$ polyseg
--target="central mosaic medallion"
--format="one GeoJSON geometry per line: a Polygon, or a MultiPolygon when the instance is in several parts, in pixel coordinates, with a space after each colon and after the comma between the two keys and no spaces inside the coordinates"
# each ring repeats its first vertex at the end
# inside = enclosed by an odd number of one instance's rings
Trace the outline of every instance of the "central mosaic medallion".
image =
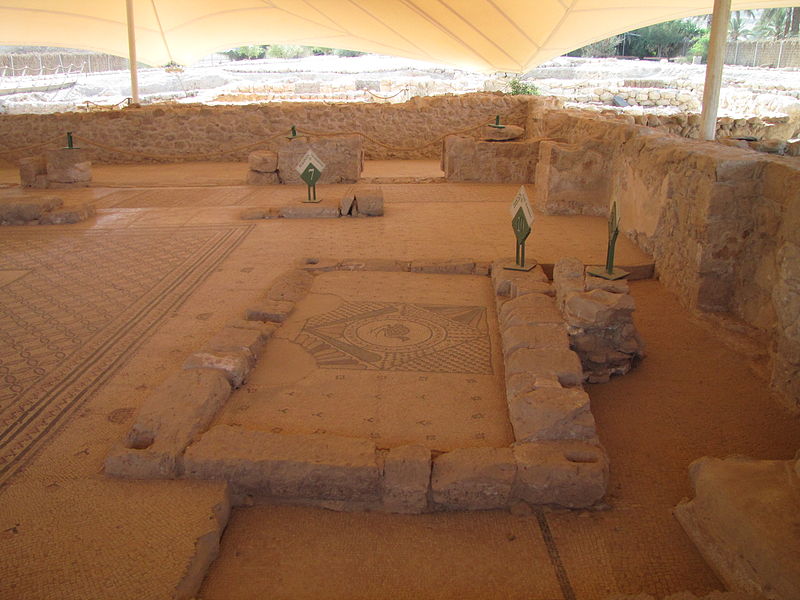
{"type": "Polygon", "coordinates": [[[371,302],[348,302],[332,311],[308,319],[294,341],[311,353],[320,368],[332,368],[489,374],[493,373],[485,307],[371,302]]]}

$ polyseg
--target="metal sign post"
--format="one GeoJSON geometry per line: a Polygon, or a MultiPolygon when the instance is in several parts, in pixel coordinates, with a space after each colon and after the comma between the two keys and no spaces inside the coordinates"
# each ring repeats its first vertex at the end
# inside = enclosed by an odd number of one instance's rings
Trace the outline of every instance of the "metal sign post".
{"type": "Polygon", "coordinates": [[[310,148],[301,159],[295,169],[299,173],[300,177],[308,186],[308,197],[305,203],[316,203],[320,202],[316,195],[316,184],[325,168],[325,164],[310,148]]]}
{"type": "Polygon", "coordinates": [[[525,243],[531,232],[534,219],[534,215],[527,196],[524,186],[521,186],[516,195],[510,209],[510,213],[512,216],[512,227],[515,235],[516,241],[515,264],[503,267],[508,270],[527,271],[532,270],[538,262],[534,260],[526,266],[525,257],[525,243]]]}
{"type": "Polygon", "coordinates": [[[629,272],[614,268],[615,251],[615,247],[619,232],[619,227],[620,219],[617,212],[616,201],[612,201],[608,224],[608,235],[607,256],[605,269],[595,267],[587,270],[587,274],[609,280],[617,280],[628,276],[629,272]]]}

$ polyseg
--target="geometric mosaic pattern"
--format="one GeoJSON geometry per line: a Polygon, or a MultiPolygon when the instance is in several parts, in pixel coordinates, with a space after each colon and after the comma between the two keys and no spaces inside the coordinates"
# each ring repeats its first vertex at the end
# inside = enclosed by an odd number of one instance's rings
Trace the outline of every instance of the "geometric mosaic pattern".
{"type": "Polygon", "coordinates": [[[179,305],[245,237],[252,227],[229,225],[223,226],[169,227],[66,231],[49,231],[44,228],[3,230],[0,239],[0,486],[18,469],[81,404],[115,372],[173,308],[179,305]]]}
{"type": "Polygon", "coordinates": [[[453,306],[375,302],[348,302],[332,311],[308,319],[294,341],[312,354],[320,368],[488,374],[492,374],[491,353],[485,307],[473,306],[453,306]]]}

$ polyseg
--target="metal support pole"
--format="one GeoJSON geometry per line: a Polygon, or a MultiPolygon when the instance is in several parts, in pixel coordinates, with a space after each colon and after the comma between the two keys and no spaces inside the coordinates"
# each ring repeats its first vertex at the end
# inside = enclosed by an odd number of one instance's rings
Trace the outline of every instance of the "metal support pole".
{"type": "Polygon", "coordinates": [[[715,0],[710,35],[701,120],[701,139],[708,140],[714,140],[716,136],[716,120],[718,108],[726,42],[730,12],[731,0],[715,0]]]}
{"type": "Polygon", "coordinates": [[[129,67],[131,83],[131,94],[134,103],[139,103],[138,75],[136,51],[136,43],[134,21],[133,0],[126,0],[127,22],[128,41],[129,53],[129,67]]]}

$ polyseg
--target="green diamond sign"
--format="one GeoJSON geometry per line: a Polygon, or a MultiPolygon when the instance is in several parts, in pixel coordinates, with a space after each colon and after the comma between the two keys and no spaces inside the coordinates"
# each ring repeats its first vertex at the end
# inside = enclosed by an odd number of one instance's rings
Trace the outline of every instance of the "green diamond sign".
{"type": "Polygon", "coordinates": [[[524,186],[521,186],[518,191],[510,208],[510,213],[512,216],[512,226],[516,240],[516,259],[514,265],[505,266],[506,269],[525,271],[529,271],[537,264],[534,260],[532,265],[525,266],[525,243],[532,231],[532,226],[534,219],[534,215],[527,196],[524,186]]]}
{"type": "Polygon", "coordinates": [[[300,174],[301,179],[309,186],[314,186],[318,180],[321,174],[320,170],[317,166],[310,162],[306,167],[300,174]]]}
{"type": "Polygon", "coordinates": [[[325,164],[310,148],[301,159],[296,167],[296,171],[299,173],[300,177],[308,186],[308,198],[307,202],[319,202],[316,197],[316,184],[320,177],[322,172],[325,168],[325,164]]]}

